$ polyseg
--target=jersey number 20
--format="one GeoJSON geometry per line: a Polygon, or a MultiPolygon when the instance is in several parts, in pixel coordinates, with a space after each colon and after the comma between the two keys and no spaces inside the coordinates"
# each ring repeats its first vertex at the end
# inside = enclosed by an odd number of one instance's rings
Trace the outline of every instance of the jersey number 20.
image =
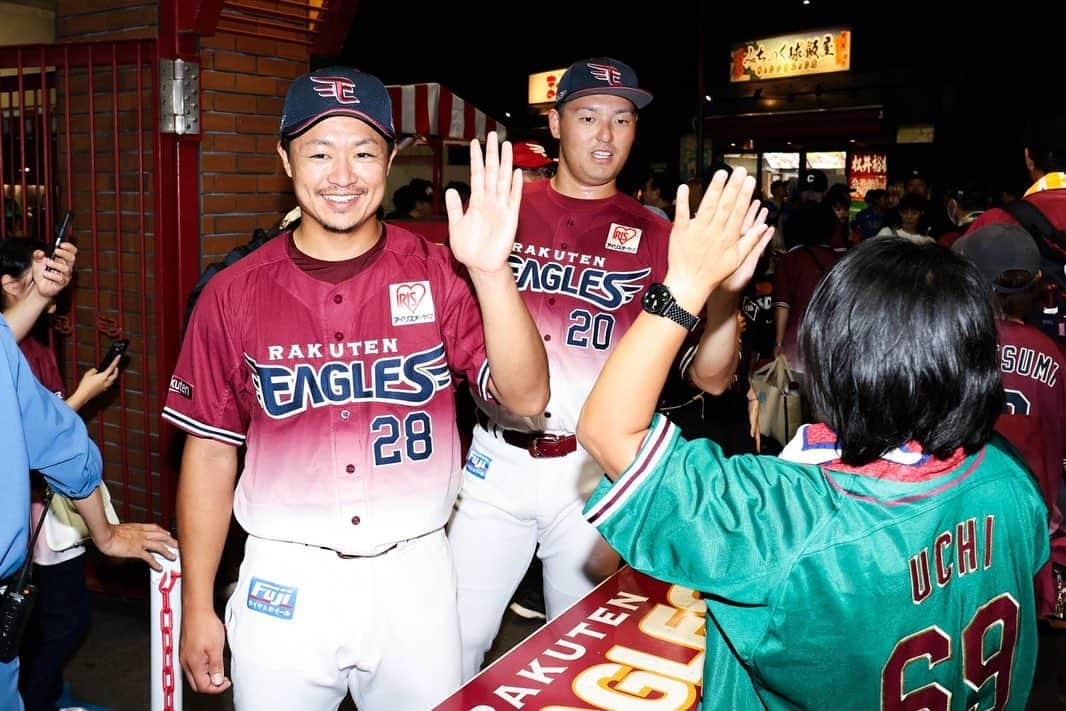
{"type": "MultiPolygon", "coordinates": [[[[1019,604],[1007,593],[998,596],[979,608],[963,631],[961,641],[963,674],[967,687],[977,692],[988,680],[995,684],[995,700],[991,709],[1004,709],[1008,700],[1019,625],[1019,604]]],[[[936,625],[899,640],[882,671],[882,708],[886,711],[928,709],[932,711],[951,709],[951,691],[934,682],[909,691],[904,691],[904,674],[911,663],[928,665],[929,670],[952,656],[952,641],[950,636],[936,625]]]]}
{"type": "Polygon", "coordinates": [[[593,348],[601,351],[610,348],[615,320],[610,314],[600,313],[594,315],[585,309],[575,309],[570,314],[570,323],[568,327],[566,341],[567,345],[583,348],[593,348]]]}

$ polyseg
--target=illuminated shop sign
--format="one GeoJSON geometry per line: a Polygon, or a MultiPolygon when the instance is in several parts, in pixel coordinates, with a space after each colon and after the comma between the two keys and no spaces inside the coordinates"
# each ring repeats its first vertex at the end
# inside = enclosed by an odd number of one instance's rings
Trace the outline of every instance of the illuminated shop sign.
{"type": "Polygon", "coordinates": [[[850,69],[851,42],[851,30],[840,28],[786,35],[749,41],[733,45],[731,52],[731,82],[740,82],[792,77],[813,74],[846,71],[850,69]]]}
{"type": "Polygon", "coordinates": [[[556,96],[556,89],[559,80],[567,69],[563,67],[555,70],[528,75],[528,103],[532,105],[554,103],[556,96]]]}

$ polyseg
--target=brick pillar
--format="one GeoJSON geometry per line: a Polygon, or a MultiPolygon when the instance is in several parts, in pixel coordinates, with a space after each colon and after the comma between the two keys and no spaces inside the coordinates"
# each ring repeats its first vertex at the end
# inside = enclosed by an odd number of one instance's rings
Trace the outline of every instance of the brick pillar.
{"type": "Polygon", "coordinates": [[[308,70],[308,55],[305,47],[263,39],[231,35],[223,32],[201,40],[201,75],[202,103],[201,188],[202,264],[216,261],[229,250],[250,240],[254,229],[275,227],[283,215],[296,205],[289,180],[275,151],[284,97],[291,80],[308,70]]]}

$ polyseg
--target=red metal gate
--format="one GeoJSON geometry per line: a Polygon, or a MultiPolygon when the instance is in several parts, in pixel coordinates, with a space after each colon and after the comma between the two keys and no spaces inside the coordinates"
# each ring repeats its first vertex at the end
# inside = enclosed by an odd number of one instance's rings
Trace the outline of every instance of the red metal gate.
{"type": "Polygon", "coordinates": [[[168,212],[160,189],[163,146],[159,131],[158,53],[156,39],[0,48],[0,117],[2,121],[0,160],[5,218],[0,226],[0,238],[36,237],[47,242],[66,209],[75,211],[72,234],[79,251],[75,280],[52,319],[52,332],[68,392],[72,392],[86,369],[95,365],[114,337],[130,338],[127,360],[117,387],[90,405],[85,414],[92,435],[102,449],[105,476],[120,516],[127,520],[167,520],[171,511],[171,487],[159,417],[161,385],[170,361],[161,332],[172,325],[163,293],[166,231],[159,216],[168,212]]]}

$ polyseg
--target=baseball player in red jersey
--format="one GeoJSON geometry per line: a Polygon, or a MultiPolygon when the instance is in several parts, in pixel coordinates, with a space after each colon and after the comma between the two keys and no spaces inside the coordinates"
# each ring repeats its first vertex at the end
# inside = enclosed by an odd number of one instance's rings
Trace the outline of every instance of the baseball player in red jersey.
{"type": "MultiPolygon", "coordinates": [[[[476,674],[499,627],[503,613],[536,548],[544,569],[544,589],[548,618],[555,617],[617,569],[619,559],[580,512],[603,470],[577,444],[574,432],[581,407],[611,349],[641,311],[641,295],[665,276],[670,225],[616,188],[616,179],[628,156],[636,133],[637,115],[652,99],[629,66],[612,58],[593,58],[573,63],[559,82],[556,107],[548,115],[552,135],[559,140],[558,172],[553,179],[526,185],[511,262],[522,295],[539,329],[547,351],[552,381],[552,397],[546,409],[534,417],[521,417],[502,404],[483,401],[465,469],[463,489],[449,528],[458,577],[464,680],[476,674]]],[[[721,393],[729,384],[737,362],[737,296],[744,283],[736,278],[708,304],[706,331],[689,367],[690,379],[706,391],[721,393]]]]}
{"type": "Polygon", "coordinates": [[[185,554],[181,662],[193,690],[217,694],[230,686],[221,665],[224,636],[229,637],[237,709],[335,709],[349,691],[360,709],[428,709],[460,685],[459,637],[453,565],[443,530],[460,484],[460,446],[455,424],[453,377],[466,378],[479,395],[529,415],[542,411],[548,395],[546,357],[508,266],[521,192],[521,175],[511,173],[510,146],[490,134],[484,162],[477,142],[471,148],[471,197],[465,214],[453,190],[447,196],[452,251],[375,218],[395,151],[391,104],[384,86],[373,75],[333,66],[297,78],[287,94],[278,149],[303,214],[300,224],[212,278],[196,305],[170,386],[164,417],[191,434],[185,446],[178,497],[178,520],[185,554]],[[225,630],[212,609],[213,584],[231,512],[249,535],[237,588],[227,604],[225,630]],[[238,446],[247,445],[245,465],[234,495],[238,446]],[[470,283],[459,273],[455,259],[467,267],[470,283]]]}

